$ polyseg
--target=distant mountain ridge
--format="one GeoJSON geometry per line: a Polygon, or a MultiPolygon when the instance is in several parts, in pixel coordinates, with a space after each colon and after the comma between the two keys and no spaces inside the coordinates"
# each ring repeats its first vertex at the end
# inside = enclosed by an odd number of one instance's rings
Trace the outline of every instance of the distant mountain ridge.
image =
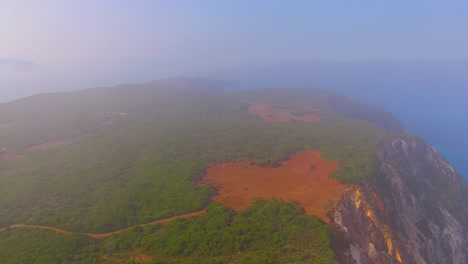
{"type": "Polygon", "coordinates": [[[40,65],[35,63],[31,61],[13,58],[8,58],[4,59],[0,58],[0,70],[7,70],[5,69],[14,70],[18,70],[22,69],[29,70],[34,69],[38,70],[42,68],[40,65]]]}

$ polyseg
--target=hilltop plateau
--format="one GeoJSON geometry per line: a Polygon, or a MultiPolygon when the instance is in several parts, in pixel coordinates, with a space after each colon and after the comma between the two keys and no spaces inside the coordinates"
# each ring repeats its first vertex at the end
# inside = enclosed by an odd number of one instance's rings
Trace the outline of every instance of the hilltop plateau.
{"type": "Polygon", "coordinates": [[[402,124],[386,111],[322,89],[303,89],[285,88],[233,91],[223,90],[218,83],[203,79],[177,78],[144,83],[97,88],[75,92],[42,94],[0,105],[0,258],[9,263],[362,263],[456,263],[467,262],[468,208],[464,202],[468,197],[468,185],[436,151],[416,136],[405,134],[402,124]]]}

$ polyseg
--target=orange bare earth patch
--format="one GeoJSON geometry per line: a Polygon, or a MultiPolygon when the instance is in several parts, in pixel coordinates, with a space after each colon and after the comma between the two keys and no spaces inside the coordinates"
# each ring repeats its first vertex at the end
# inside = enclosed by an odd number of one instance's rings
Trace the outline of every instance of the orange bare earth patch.
{"type": "Polygon", "coordinates": [[[249,105],[248,112],[253,115],[260,117],[263,120],[269,122],[287,122],[291,121],[314,122],[319,122],[321,119],[319,115],[314,114],[310,114],[294,115],[290,109],[284,109],[272,107],[271,105],[264,103],[254,103],[249,105]]]}
{"type": "Polygon", "coordinates": [[[15,161],[20,159],[24,157],[22,155],[18,155],[6,153],[7,154],[0,155],[0,160],[9,161],[15,161]]]}
{"type": "Polygon", "coordinates": [[[43,151],[48,150],[59,146],[64,145],[70,144],[70,142],[66,141],[52,141],[54,142],[49,142],[26,149],[30,152],[43,151]]]}
{"type": "Polygon", "coordinates": [[[341,183],[334,179],[329,177],[330,173],[338,169],[338,163],[335,161],[326,161],[322,159],[319,152],[315,151],[306,151],[291,156],[289,160],[282,163],[280,167],[262,167],[250,165],[246,162],[232,163],[222,163],[209,167],[203,179],[203,183],[208,183],[214,186],[218,190],[218,194],[213,199],[227,207],[238,211],[246,208],[256,199],[262,198],[267,199],[277,199],[287,201],[293,201],[299,204],[304,210],[306,214],[312,214],[317,216],[324,221],[328,222],[326,215],[326,206],[339,200],[344,191],[351,190],[351,186],[341,183]]]}

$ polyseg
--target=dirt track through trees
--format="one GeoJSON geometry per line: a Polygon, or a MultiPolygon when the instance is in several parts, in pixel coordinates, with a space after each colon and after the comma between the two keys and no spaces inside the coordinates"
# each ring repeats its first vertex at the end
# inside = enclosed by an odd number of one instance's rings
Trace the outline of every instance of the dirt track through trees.
{"type": "Polygon", "coordinates": [[[319,122],[321,119],[319,115],[313,114],[308,114],[294,115],[291,109],[286,109],[276,108],[268,104],[262,103],[253,103],[249,105],[248,112],[253,115],[260,117],[263,120],[269,122],[288,122],[294,120],[294,121],[311,122],[319,122]]]}
{"type": "Polygon", "coordinates": [[[26,151],[30,152],[43,151],[51,149],[59,146],[64,145],[70,144],[70,142],[66,141],[51,141],[53,142],[49,142],[32,147],[26,150],[26,151]]]}
{"type": "Polygon", "coordinates": [[[338,163],[335,161],[326,161],[322,159],[319,152],[315,151],[307,151],[293,155],[288,161],[283,162],[280,167],[262,167],[250,165],[246,162],[230,163],[222,163],[209,167],[202,181],[211,184],[218,190],[218,194],[213,199],[227,207],[238,211],[246,208],[256,199],[276,199],[286,201],[293,201],[299,204],[304,210],[306,214],[312,214],[317,216],[324,221],[328,222],[326,215],[326,207],[339,200],[343,192],[348,190],[352,187],[341,183],[334,179],[329,177],[330,173],[338,169],[338,163]]]}
{"type": "MultiPolygon", "coordinates": [[[[141,227],[158,224],[165,224],[170,222],[176,219],[183,218],[188,218],[196,216],[205,213],[205,210],[195,212],[186,214],[172,217],[158,220],[148,223],[146,223],[126,228],[118,230],[111,232],[98,234],[92,233],[84,233],[67,231],[62,229],[47,226],[33,225],[15,224],[8,227],[9,228],[28,228],[44,230],[50,230],[58,233],[65,234],[83,234],[96,239],[100,239],[108,237],[112,235],[117,234],[130,229],[134,227],[141,227]]],[[[0,228],[0,232],[4,231],[8,228],[0,228]]]]}
{"type": "MultiPolygon", "coordinates": [[[[289,160],[282,162],[280,167],[262,167],[251,165],[247,162],[223,163],[210,166],[203,178],[202,183],[208,183],[217,188],[218,194],[212,199],[227,207],[238,211],[245,209],[256,199],[276,199],[286,201],[293,201],[299,204],[304,210],[306,214],[314,214],[324,221],[328,222],[326,215],[328,205],[339,200],[343,192],[350,190],[352,187],[329,177],[330,173],[338,169],[337,161],[326,161],[322,159],[318,151],[305,151],[291,156],[289,160]]],[[[9,226],[8,228],[28,228],[48,230],[64,234],[83,234],[96,239],[101,239],[130,229],[134,227],[141,227],[158,224],[165,224],[179,218],[188,218],[204,214],[205,210],[185,214],[138,225],[102,234],[73,232],[57,228],[46,226],[17,224],[9,226]]],[[[4,232],[7,228],[0,228],[0,232],[4,232]]]]}
{"type": "Polygon", "coordinates": [[[15,161],[20,159],[23,158],[23,155],[18,155],[6,153],[7,154],[0,155],[0,160],[9,161],[15,161]]]}

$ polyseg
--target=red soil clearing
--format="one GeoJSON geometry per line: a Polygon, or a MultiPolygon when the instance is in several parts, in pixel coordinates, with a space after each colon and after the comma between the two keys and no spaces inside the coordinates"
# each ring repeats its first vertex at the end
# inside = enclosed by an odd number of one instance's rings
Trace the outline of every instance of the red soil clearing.
{"type": "Polygon", "coordinates": [[[286,109],[275,108],[268,104],[262,103],[254,103],[249,105],[248,112],[251,114],[259,117],[263,120],[269,122],[288,122],[293,120],[297,121],[308,122],[318,122],[321,120],[319,116],[315,114],[311,114],[295,115],[292,114],[292,110],[286,109]]]}
{"type": "Polygon", "coordinates": [[[70,144],[69,142],[65,141],[53,141],[55,142],[50,142],[32,147],[28,149],[27,150],[27,151],[32,152],[48,150],[59,146],[64,145],[70,144]]]}
{"type": "Polygon", "coordinates": [[[319,152],[315,151],[307,151],[291,156],[290,160],[283,162],[281,167],[261,167],[249,165],[245,162],[235,163],[222,163],[209,167],[202,181],[211,184],[218,189],[218,195],[213,198],[216,201],[231,209],[240,210],[247,208],[255,199],[263,198],[270,199],[277,199],[287,201],[293,201],[299,204],[304,210],[306,214],[312,214],[317,216],[324,221],[328,222],[325,206],[330,203],[338,201],[344,191],[351,190],[351,187],[329,177],[329,174],[338,168],[337,162],[333,161],[326,161],[321,158],[319,152]]]}
{"type": "Polygon", "coordinates": [[[6,153],[7,154],[0,155],[0,160],[9,161],[15,161],[20,159],[24,157],[21,155],[17,155],[6,153]]]}

